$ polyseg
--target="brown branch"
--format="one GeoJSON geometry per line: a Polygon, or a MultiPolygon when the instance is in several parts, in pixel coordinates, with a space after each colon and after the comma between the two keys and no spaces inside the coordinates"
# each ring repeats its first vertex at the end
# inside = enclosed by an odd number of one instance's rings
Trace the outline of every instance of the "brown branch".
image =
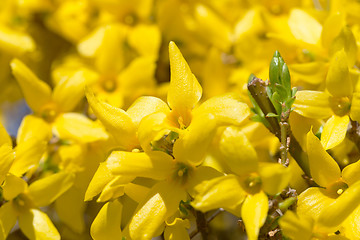
{"type": "MultiPolygon", "coordinates": [[[[254,77],[248,84],[248,89],[252,96],[254,100],[255,100],[265,116],[266,116],[270,113],[277,113],[271,101],[268,96],[266,91],[267,85],[264,81],[258,78],[254,77]]],[[[288,129],[289,143],[289,152],[298,164],[305,174],[309,177],[311,177],[308,160],[307,154],[305,153],[300,145],[294,136],[291,131],[291,127],[289,125],[288,129]]],[[[266,118],[269,123],[268,129],[281,141],[281,131],[279,123],[276,117],[268,117],[266,118]]]]}
{"type": "Polygon", "coordinates": [[[360,126],[358,122],[356,121],[350,120],[350,123],[348,127],[347,134],[348,139],[352,141],[360,152],[360,126]]]}

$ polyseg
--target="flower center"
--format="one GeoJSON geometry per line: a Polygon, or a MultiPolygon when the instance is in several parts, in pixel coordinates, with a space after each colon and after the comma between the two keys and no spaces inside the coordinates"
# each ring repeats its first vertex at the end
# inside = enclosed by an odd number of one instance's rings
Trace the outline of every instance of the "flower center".
{"type": "Polygon", "coordinates": [[[261,189],[262,183],[260,176],[255,173],[252,173],[242,181],[242,185],[245,191],[246,191],[250,194],[254,194],[258,193],[261,189]]]}
{"type": "Polygon", "coordinates": [[[107,79],[102,82],[102,88],[105,90],[103,91],[110,92],[114,92],[116,90],[117,86],[116,82],[112,79],[107,79]]]}
{"type": "Polygon", "coordinates": [[[180,183],[181,185],[185,185],[187,182],[194,169],[190,166],[185,164],[186,163],[179,162],[177,163],[176,164],[175,170],[173,173],[173,180],[180,183]]]}
{"type": "Polygon", "coordinates": [[[31,200],[27,194],[21,193],[15,198],[13,200],[14,205],[18,211],[22,211],[30,208],[34,205],[33,204],[31,200]]]}
{"type": "Polygon", "coordinates": [[[47,106],[43,109],[41,113],[41,117],[46,121],[49,122],[53,122],[57,116],[58,114],[58,112],[55,106],[51,105],[50,105],[48,106],[47,106]]]}
{"type": "Polygon", "coordinates": [[[162,151],[172,156],[173,150],[173,146],[175,142],[179,137],[179,134],[176,132],[171,131],[167,134],[166,134],[161,138],[159,140],[153,141],[150,143],[153,151],[162,151]]]}
{"type": "Polygon", "coordinates": [[[131,13],[127,15],[123,18],[124,23],[130,26],[132,26],[136,24],[138,19],[137,20],[137,16],[135,14],[131,13]]]}
{"type": "Polygon", "coordinates": [[[339,197],[348,187],[348,185],[344,182],[341,180],[338,181],[332,184],[328,187],[326,189],[327,192],[330,197],[335,198],[339,197]]]}
{"type": "Polygon", "coordinates": [[[331,97],[330,100],[330,106],[334,113],[339,116],[343,116],[348,114],[350,110],[351,104],[350,99],[347,97],[331,97]]]}

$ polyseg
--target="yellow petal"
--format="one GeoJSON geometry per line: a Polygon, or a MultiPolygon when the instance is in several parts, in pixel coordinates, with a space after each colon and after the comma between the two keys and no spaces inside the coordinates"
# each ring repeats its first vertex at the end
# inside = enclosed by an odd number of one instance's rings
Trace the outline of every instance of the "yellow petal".
{"type": "Polygon", "coordinates": [[[355,182],[359,181],[360,171],[360,161],[358,160],[357,162],[347,165],[342,171],[342,177],[347,184],[350,185],[354,184],[355,182]]]}
{"type": "Polygon", "coordinates": [[[151,189],[147,198],[142,201],[139,205],[134,215],[129,224],[129,229],[130,235],[133,239],[137,239],[141,240],[150,239],[163,231],[159,231],[167,218],[173,215],[178,209],[179,204],[181,200],[186,200],[186,192],[181,188],[179,186],[170,184],[170,182],[163,181],[157,184],[151,189]]]}
{"type": "Polygon", "coordinates": [[[14,160],[15,155],[12,149],[9,145],[5,144],[1,146],[0,147],[0,186],[5,179],[6,175],[9,171],[12,164],[14,160]]]}
{"type": "Polygon", "coordinates": [[[360,192],[360,180],[347,189],[332,203],[328,206],[324,208],[324,209],[320,214],[318,220],[318,224],[327,227],[335,227],[339,225],[359,206],[360,202],[359,194],[360,192]]]}
{"type": "Polygon", "coordinates": [[[350,239],[356,239],[360,234],[360,224],[359,226],[360,218],[360,204],[350,215],[342,224],[342,229],[343,227],[342,233],[344,233],[344,235],[350,239]]]}
{"type": "Polygon", "coordinates": [[[202,82],[202,86],[204,91],[205,98],[207,99],[211,97],[220,95],[227,91],[228,85],[227,81],[217,81],[220,79],[224,79],[228,76],[229,72],[229,66],[224,65],[222,59],[222,54],[219,49],[215,47],[211,47],[209,53],[206,57],[206,60],[204,64],[202,73],[203,78],[207,80],[202,82]]]}
{"type": "Polygon", "coordinates": [[[138,138],[142,148],[146,152],[152,151],[151,141],[157,141],[165,135],[172,131],[179,133],[179,130],[177,125],[173,123],[165,112],[157,112],[147,116],[143,118],[139,126],[138,131],[138,138]]]}
{"type": "Polygon", "coordinates": [[[306,117],[317,119],[322,119],[330,117],[332,115],[332,111],[330,107],[329,100],[329,95],[324,92],[316,91],[298,91],[296,94],[296,99],[293,106],[294,107],[296,112],[306,117]]]}
{"type": "Polygon", "coordinates": [[[0,27],[0,45],[1,50],[11,54],[12,55],[20,55],[25,53],[26,52],[30,52],[35,50],[35,43],[33,39],[28,35],[24,33],[18,32],[6,27],[2,24],[0,27]]]}
{"type": "Polygon", "coordinates": [[[112,202],[108,202],[103,206],[94,220],[91,226],[90,232],[93,239],[96,240],[105,240],[112,239],[116,240],[117,239],[122,240],[121,225],[122,210],[123,206],[119,201],[116,200],[112,202]]]}
{"type": "Polygon", "coordinates": [[[57,153],[59,158],[61,159],[59,164],[58,165],[59,169],[69,172],[81,172],[85,170],[85,161],[88,161],[88,159],[85,160],[87,152],[88,152],[87,146],[79,143],[76,143],[72,142],[71,144],[59,146],[57,153]]]}
{"type": "Polygon", "coordinates": [[[141,202],[148,194],[150,189],[148,188],[137,184],[129,183],[130,184],[126,184],[124,188],[125,194],[129,196],[132,199],[137,202],[141,202]]]}
{"type": "MultiPolygon", "coordinates": [[[[119,198],[119,197],[124,195],[124,184],[128,183],[127,182],[125,183],[123,182],[124,178],[121,176],[117,176],[104,187],[98,199],[97,198],[97,202],[105,202],[114,199],[119,198]]],[[[133,178],[128,179],[131,181],[133,178]]]]}
{"type": "Polygon", "coordinates": [[[58,105],[62,112],[67,112],[73,110],[77,106],[84,96],[85,76],[85,71],[75,71],[72,75],[62,78],[57,84],[54,89],[53,94],[53,99],[58,105]]]}
{"type": "Polygon", "coordinates": [[[190,113],[200,99],[202,94],[202,89],[199,83],[196,78],[191,71],[187,63],[183,57],[180,51],[174,42],[170,42],[169,47],[169,53],[171,73],[171,77],[167,100],[171,109],[179,114],[183,119],[185,123],[189,123],[191,118],[190,113]]]}
{"type": "Polygon", "coordinates": [[[75,187],[72,187],[58,198],[55,202],[55,207],[57,214],[62,222],[73,231],[80,234],[84,231],[85,227],[84,214],[86,206],[83,198],[83,194],[84,194],[82,190],[75,187]]]}
{"type": "Polygon", "coordinates": [[[51,101],[51,90],[49,86],[44,82],[39,79],[24,63],[17,59],[13,59],[10,65],[11,65],[12,71],[18,82],[21,88],[27,103],[31,109],[35,112],[41,112],[43,106],[44,106],[51,101]]]}
{"type": "Polygon", "coordinates": [[[220,124],[232,124],[237,125],[243,122],[250,114],[250,110],[246,103],[241,102],[240,97],[235,94],[226,94],[226,95],[214,97],[206,101],[193,111],[193,116],[200,114],[209,113],[214,115],[220,124]]]}
{"type": "Polygon", "coordinates": [[[342,28],[346,23],[344,14],[336,13],[338,14],[329,15],[327,19],[325,20],[321,34],[322,45],[327,49],[329,48],[331,44],[334,39],[340,32],[342,28]]]}
{"type": "Polygon", "coordinates": [[[321,144],[320,140],[313,134],[312,130],[310,130],[307,135],[307,151],[308,155],[311,175],[315,182],[321,186],[326,187],[340,179],[341,174],[340,169],[338,165],[334,159],[327,153],[321,144]]]}
{"type": "Polygon", "coordinates": [[[47,215],[39,210],[35,209],[30,209],[30,210],[22,213],[19,217],[19,226],[24,235],[31,240],[47,240],[45,239],[54,240],[60,240],[60,236],[57,230],[47,215]]]}
{"type": "Polygon", "coordinates": [[[329,49],[329,52],[332,57],[335,54],[339,51],[345,51],[345,52],[347,56],[347,62],[349,67],[354,67],[352,66],[356,63],[358,54],[357,53],[357,41],[353,33],[349,28],[345,26],[340,32],[338,36],[334,39],[329,49]]]}
{"type": "Polygon", "coordinates": [[[92,200],[95,196],[99,194],[106,185],[108,183],[114,179],[115,177],[116,176],[112,175],[110,169],[108,168],[107,167],[106,163],[100,163],[100,164],[91,181],[89,185],[85,194],[85,198],[84,201],[88,201],[92,200]]]}
{"type": "Polygon", "coordinates": [[[360,93],[356,92],[354,92],[352,98],[351,104],[350,115],[351,119],[355,121],[360,121],[360,93]]]}
{"type": "Polygon", "coordinates": [[[54,124],[54,128],[56,135],[62,139],[72,139],[84,143],[92,142],[100,140],[106,140],[108,137],[108,135],[104,128],[99,124],[89,119],[82,114],[74,113],[65,113],[56,118],[54,124]]]}
{"type": "Polygon", "coordinates": [[[296,39],[301,40],[307,43],[312,44],[316,44],[319,42],[322,30],[322,27],[320,23],[314,18],[304,11],[299,9],[294,9],[290,12],[290,16],[288,22],[290,28],[292,33],[296,39]]]}
{"type": "Polygon", "coordinates": [[[191,228],[190,227],[190,223],[188,219],[186,219],[176,218],[171,224],[167,224],[164,233],[165,240],[190,240],[190,238],[187,229],[191,228]]]}
{"type": "Polygon", "coordinates": [[[161,33],[159,28],[155,25],[150,25],[138,24],[133,28],[129,34],[128,39],[130,45],[141,55],[148,56],[157,57],[161,41],[161,33]]]}
{"type": "Polygon", "coordinates": [[[121,180],[123,184],[125,184],[131,182],[134,178],[135,177],[124,176],[117,176],[112,174],[105,161],[102,164],[101,162],[91,181],[86,191],[85,196],[85,201],[89,201],[91,200],[103,190],[106,186],[108,184],[117,178],[117,182],[119,182],[119,178],[123,179],[121,180]]]}
{"type": "Polygon", "coordinates": [[[20,145],[25,142],[30,141],[34,141],[35,139],[38,141],[48,141],[50,140],[52,136],[51,129],[50,125],[41,118],[32,115],[28,115],[23,118],[23,119],[19,128],[17,138],[17,144],[20,145]]]}
{"type": "Polygon", "coordinates": [[[170,111],[168,106],[164,101],[159,98],[150,96],[144,96],[140,97],[135,101],[131,105],[126,112],[130,117],[133,123],[138,127],[140,123],[141,120],[146,116],[156,112],[162,112],[166,114],[168,114],[170,111]]]}
{"type": "Polygon", "coordinates": [[[216,131],[217,123],[216,118],[211,114],[202,114],[201,116],[197,116],[196,118],[192,120],[191,125],[185,130],[184,135],[177,140],[174,144],[173,149],[173,154],[177,161],[188,163],[192,165],[198,165],[202,163],[207,153],[209,146],[216,131]]]}
{"type": "Polygon", "coordinates": [[[47,147],[47,141],[42,141],[35,138],[32,139],[27,141],[23,142],[17,146],[16,151],[16,157],[10,169],[11,173],[17,176],[21,176],[25,173],[33,169],[37,168],[42,156],[45,152],[47,147]]]}
{"type": "Polygon", "coordinates": [[[270,195],[274,195],[280,192],[287,186],[288,186],[289,182],[292,177],[292,175],[290,169],[283,166],[277,163],[265,163],[265,162],[260,164],[259,170],[259,174],[261,178],[263,191],[270,195]]]}
{"type": "Polygon", "coordinates": [[[113,151],[106,161],[107,168],[111,169],[113,174],[119,174],[124,176],[145,177],[156,179],[164,179],[170,175],[173,168],[174,164],[173,160],[171,156],[163,152],[152,152],[151,154],[147,154],[143,152],[139,153],[117,151],[113,151]]]}
{"type": "Polygon", "coordinates": [[[268,210],[268,198],[265,193],[262,191],[254,195],[248,195],[243,204],[241,212],[241,215],[245,225],[247,235],[249,240],[257,240],[258,238],[259,231],[266,219],[268,210]]]}
{"type": "Polygon", "coordinates": [[[202,165],[200,166],[195,168],[194,171],[188,181],[186,185],[187,191],[190,196],[194,196],[195,194],[195,190],[197,186],[202,184],[206,181],[219,177],[223,176],[224,174],[213,168],[208,166],[204,166],[202,165]]]}
{"type": "Polygon", "coordinates": [[[245,135],[240,129],[233,127],[227,127],[223,132],[220,137],[219,144],[219,158],[226,163],[233,172],[241,176],[246,173],[256,172],[258,167],[258,162],[257,155],[255,150],[245,135]]]}
{"type": "Polygon", "coordinates": [[[27,188],[27,183],[21,178],[15,176],[11,174],[8,174],[6,178],[3,187],[2,185],[3,191],[3,195],[6,200],[11,200],[17,196],[21,193],[23,193],[27,188]]]}
{"type": "Polygon", "coordinates": [[[104,37],[107,30],[107,26],[103,26],[96,29],[80,42],[77,47],[78,52],[82,55],[86,57],[93,57],[96,53],[100,47],[104,37]]]}
{"type": "Polygon", "coordinates": [[[349,122],[349,117],[346,115],[342,117],[334,115],[326,122],[321,135],[321,143],[323,146],[325,150],[330,149],[336,146],[342,142],[345,138],[349,122]]]}
{"type": "Polygon", "coordinates": [[[198,210],[205,212],[215,209],[219,208],[223,208],[233,213],[238,216],[240,215],[239,207],[240,207],[246,196],[246,194],[242,187],[239,179],[234,175],[228,174],[230,175],[215,178],[211,180],[202,183],[195,187],[195,192],[194,199],[191,203],[192,206],[198,210]]]}
{"type": "Polygon", "coordinates": [[[308,118],[301,115],[296,112],[294,112],[290,114],[289,122],[290,126],[297,126],[291,128],[293,134],[303,149],[306,150],[306,144],[307,134],[312,127],[314,131],[318,131],[323,124],[324,123],[320,120],[308,118]]]}
{"type": "Polygon", "coordinates": [[[241,38],[246,36],[247,33],[256,34],[260,29],[259,25],[260,26],[264,24],[263,21],[261,12],[257,8],[253,8],[253,9],[248,10],[240,20],[241,21],[237,22],[234,28],[234,34],[233,38],[237,40],[241,38]]]}
{"type": "Polygon", "coordinates": [[[330,94],[336,97],[342,97],[351,96],[353,91],[352,83],[350,78],[346,54],[343,49],[335,53],[332,58],[326,79],[326,87],[330,94]]]}
{"type": "Polygon", "coordinates": [[[289,64],[289,69],[291,73],[291,78],[295,80],[295,81],[299,80],[308,83],[312,84],[317,85],[321,84],[324,80],[326,76],[328,69],[328,64],[324,62],[318,61],[314,61],[316,62],[299,63],[289,64]]]}
{"type": "Polygon", "coordinates": [[[101,45],[100,46],[96,53],[95,65],[99,72],[106,74],[115,74],[121,71],[124,65],[124,61],[123,57],[124,53],[123,45],[125,40],[127,30],[125,26],[120,24],[114,24],[110,25],[107,25],[104,34],[101,45]]]}
{"type": "Polygon", "coordinates": [[[71,173],[62,172],[46,177],[42,178],[34,182],[30,185],[28,189],[33,201],[36,206],[41,207],[49,205],[70,188],[73,184],[75,179],[75,175],[71,173]]]}
{"type": "Polygon", "coordinates": [[[156,83],[154,76],[155,76],[156,64],[154,57],[138,57],[131,62],[120,74],[117,79],[121,88],[123,96],[127,99],[131,99],[131,101],[138,97],[142,95],[153,95],[156,83]],[[139,69],[143,69],[140,72],[139,69]]]}
{"type": "Polygon", "coordinates": [[[1,123],[0,121],[0,146],[4,145],[5,144],[9,146],[12,146],[12,142],[11,138],[4,127],[1,123]]]}
{"type": "Polygon", "coordinates": [[[104,102],[98,100],[90,89],[86,88],[85,90],[88,101],[90,106],[94,112],[97,117],[115,138],[121,147],[123,147],[128,150],[132,150],[133,147],[137,145],[136,134],[136,128],[129,115],[123,110],[112,106],[104,102]]]}
{"type": "Polygon", "coordinates": [[[325,190],[322,189],[317,187],[311,187],[302,192],[298,197],[297,212],[299,216],[305,216],[309,218],[314,218],[312,219],[316,220],[320,213],[327,206],[334,202],[334,199],[329,197],[325,194],[325,190]]]}
{"type": "Polygon", "coordinates": [[[231,44],[230,39],[230,35],[231,31],[230,26],[211,9],[204,5],[198,4],[195,9],[195,20],[201,27],[197,31],[205,37],[207,41],[224,51],[228,51],[231,44]]]}
{"type": "Polygon", "coordinates": [[[6,202],[8,203],[4,203],[0,208],[0,229],[1,227],[0,234],[0,238],[1,240],[5,240],[13,227],[15,226],[17,220],[17,216],[18,214],[16,209],[14,209],[12,202],[6,202]]]}
{"type": "Polygon", "coordinates": [[[314,222],[312,218],[308,218],[305,216],[299,216],[295,214],[295,213],[291,211],[288,211],[280,218],[279,223],[284,235],[294,240],[310,240],[312,235],[312,231],[314,222]]]}

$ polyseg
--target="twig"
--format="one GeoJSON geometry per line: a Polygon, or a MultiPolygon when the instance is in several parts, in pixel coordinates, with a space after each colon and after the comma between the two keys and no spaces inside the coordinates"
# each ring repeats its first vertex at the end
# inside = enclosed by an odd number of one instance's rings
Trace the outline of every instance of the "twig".
{"type": "Polygon", "coordinates": [[[288,122],[285,121],[283,122],[284,121],[280,122],[281,136],[281,138],[280,143],[281,141],[280,152],[281,154],[280,163],[285,166],[288,166],[289,161],[287,156],[288,150],[289,141],[288,140],[288,132],[289,126],[288,122]]]}
{"type": "Polygon", "coordinates": [[[358,122],[356,121],[351,120],[349,126],[348,125],[347,135],[348,139],[350,139],[355,145],[360,152],[360,126],[358,122]]]}
{"type": "MultiPolygon", "coordinates": [[[[216,217],[225,210],[221,208],[220,208],[214,212],[206,221],[206,237],[204,238],[204,233],[200,230],[204,228],[203,227],[199,227],[199,223],[200,223],[198,220],[198,213],[201,213],[204,217],[205,219],[205,214],[201,212],[197,211],[196,210],[195,216],[196,214],[196,219],[197,229],[196,229],[191,233],[190,234],[190,239],[191,239],[196,236],[200,231],[203,238],[204,239],[207,239],[207,224],[209,223],[216,217]]],[[[204,224],[203,223],[202,221],[200,225],[204,224]]]]}
{"type": "MultiPolygon", "coordinates": [[[[254,77],[248,84],[248,89],[252,96],[259,106],[265,116],[270,113],[277,113],[271,101],[267,95],[266,89],[267,85],[264,81],[258,78],[254,77]]],[[[307,154],[303,150],[299,143],[293,135],[291,131],[291,127],[288,125],[288,140],[289,152],[295,160],[306,175],[311,178],[307,154]]],[[[267,118],[269,124],[268,129],[281,141],[281,129],[277,119],[274,117],[267,118]]]]}

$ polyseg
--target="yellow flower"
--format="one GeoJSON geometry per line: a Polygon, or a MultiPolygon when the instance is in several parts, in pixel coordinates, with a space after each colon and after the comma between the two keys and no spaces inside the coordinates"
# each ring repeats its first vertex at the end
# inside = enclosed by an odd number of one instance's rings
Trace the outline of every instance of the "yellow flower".
{"type": "MultiPolygon", "coordinates": [[[[71,78],[63,78],[52,91],[50,87],[35,76],[33,72],[23,64],[20,60],[14,59],[11,63],[12,70],[22,90],[27,103],[34,113],[32,118],[38,118],[33,121],[43,121],[44,129],[39,129],[44,136],[48,136],[51,130],[60,138],[65,139],[69,138],[77,140],[84,143],[107,139],[108,136],[101,126],[81,114],[77,113],[71,112],[80,101],[83,95],[84,81],[83,76],[80,74],[75,75],[71,78]]],[[[31,126],[27,129],[31,132],[31,126]]]]}
{"type": "Polygon", "coordinates": [[[12,142],[10,137],[7,133],[5,129],[0,122],[0,184],[1,186],[14,160],[15,155],[14,154],[12,147],[12,142]]]}
{"type": "Polygon", "coordinates": [[[296,112],[304,116],[312,118],[321,119],[329,118],[326,123],[322,132],[321,142],[325,149],[329,149],[335,147],[343,141],[345,137],[350,118],[355,121],[359,120],[360,113],[359,109],[359,93],[353,93],[353,89],[352,82],[348,66],[346,53],[343,50],[336,53],[332,59],[326,80],[326,88],[328,92],[312,91],[297,91],[294,107],[296,112]]]}
{"type": "Polygon", "coordinates": [[[310,131],[307,136],[307,150],[309,158],[309,162],[311,175],[315,182],[322,187],[310,187],[299,195],[297,212],[301,215],[312,217],[316,222],[320,229],[341,230],[341,224],[350,231],[357,232],[356,228],[352,229],[348,226],[354,226],[356,219],[352,214],[358,215],[358,210],[354,211],[360,206],[360,202],[358,196],[360,189],[360,183],[357,174],[359,172],[360,162],[353,163],[347,166],[341,171],[335,160],[326,152],[319,139],[310,131]],[[344,222],[347,218],[348,220],[344,222]]]}
{"type": "Polygon", "coordinates": [[[0,239],[6,239],[6,238],[18,219],[20,229],[24,233],[26,237],[33,240],[38,239],[60,239],[60,235],[47,215],[38,209],[41,207],[47,206],[55,200],[72,186],[75,177],[71,174],[62,172],[41,179],[34,182],[28,186],[24,180],[20,178],[10,174],[6,178],[3,187],[3,197],[7,202],[0,207],[0,222],[2,226],[2,230],[0,233],[0,239]]]}
{"type": "Polygon", "coordinates": [[[21,12],[16,10],[17,5],[14,1],[8,0],[4,0],[0,9],[0,50],[12,56],[20,56],[26,53],[33,52],[36,46],[34,41],[30,34],[26,32],[26,26],[27,20],[25,14],[21,14],[21,12]]]}
{"type": "Polygon", "coordinates": [[[117,107],[129,106],[138,96],[154,94],[155,90],[155,78],[154,78],[159,49],[161,41],[159,29],[156,25],[146,24],[139,24],[131,28],[128,26],[118,23],[113,23],[100,26],[85,37],[77,46],[78,52],[87,59],[83,59],[78,56],[65,59],[65,62],[56,70],[59,76],[72,74],[78,71],[79,66],[89,75],[86,83],[91,86],[95,94],[101,99],[117,107]],[[78,65],[77,69],[74,65],[78,65]],[[142,68],[142,71],[137,70],[142,68]]]}
{"type": "Polygon", "coordinates": [[[342,240],[355,239],[353,238],[348,238],[341,232],[335,234],[332,230],[325,231],[318,228],[314,219],[308,216],[299,215],[291,211],[287,211],[280,219],[279,221],[283,234],[287,237],[289,237],[294,240],[299,240],[322,239],[337,239],[342,240]]]}
{"type": "Polygon", "coordinates": [[[274,195],[283,190],[288,184],[291,177],[290,170],[276,163],[258,163],[256,153],[242,131],[229,127],[221,135],[219,146],[221,154],[221,158],[230,169],[232,173],[225,176],[221,176],[204,182],[196,186],[194,200],[191,204],[195,208],[205,212],[213,209],[222,208],[238,216],[241,216],[244,222],[248,238],[254,240],[258,238],[260,228],[264,223],[266,219],[268,210],[268,198],[267,194],[274,195]]]}
{"type": "MultiPolygon", "coordinates": [[[[159,180],[149,191],[144,198],[140,199],[139,204],[128,226],[129,234],[134,239],[147,239],[161,233],[161,227],[167,218],[172,216],[177,210],[181,200],[186,200],[187,192],[191,195],[195,185],[207,179],[222,175],[212,168],[199,166],[205,157],[206,151],[218,126],[229,124],[240,124],[249,114],[248,107],[230,95],[210,99],[192,111],[201,96],[201,87],[175,44],[171,42],[169,46],[171,66],[171,80],[168,95],[168,101],[171,111],[164,102],[157,112],[148,115],[141,120],[138,130],[138,136],[141,148],[138,152],[113,151],[104,163],[105,167],[99,166],[103,169],[110,169],[112,174],[124,180],[129,177],[128,183],[137,177],[142,177],[159,180]]],[[[103,104],[99,111],[113,108],[109,105],[103,104]]],[[[105,122],[112,118],[110,114],[107,116],[103,114],[105,122]]],[[[99,177],[106,172],[100,173],[98,169],[99,177]]],[[[125,115],[120,110],[119,115],[125,115]]],[[[133,109],[139,111],[141,107],[133,109]]],[[[159,98],[156,102],[162,102],[159,98]]]]}

